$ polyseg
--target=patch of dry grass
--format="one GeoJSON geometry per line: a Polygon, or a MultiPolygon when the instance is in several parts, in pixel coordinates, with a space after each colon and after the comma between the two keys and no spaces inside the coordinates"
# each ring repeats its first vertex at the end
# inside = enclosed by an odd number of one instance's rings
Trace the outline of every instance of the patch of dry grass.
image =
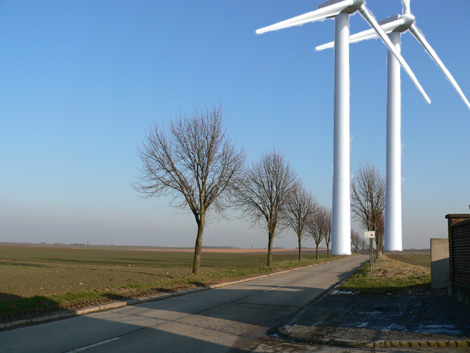
{"type": "Polygon", "coordinates": [[[420,265],[416,265],[402,261],[396,257],[392,258],[388,256],[382,255],[376,265],[375,271],[370,276],[393,278],[418,277],[425,276],[430,274],[430,268],[425,267],[420,265]]]}
{"type": "Polygon", "coordinates": [[[396,260],[384,255],[383,254],[375,264],[373,270],[369,271],[370,267],[369,263],[363,266],[340,286],[344,289],[352,290],[367,294],[378,293],[388,293],[412,289],[418,286],[429,285],[431,278],[430,269],[426,267],[411,264],[396,260]]]}

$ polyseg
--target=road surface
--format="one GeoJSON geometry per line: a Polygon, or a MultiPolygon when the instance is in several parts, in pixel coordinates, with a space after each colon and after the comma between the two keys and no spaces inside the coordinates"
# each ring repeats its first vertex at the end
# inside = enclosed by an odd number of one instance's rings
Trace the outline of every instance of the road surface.
{"type": "Polygon", "coordinates": [[[324,264],[223,287],[157,301],[145,303],[104,312],[0,332],[0,352],[49,352],[87,352],[166,352],[250,352],[262,343],[268,331],[285,322],[331,286],[347,276],[354,269],[367,260],[366,255],[348,257],[324,264]]]}

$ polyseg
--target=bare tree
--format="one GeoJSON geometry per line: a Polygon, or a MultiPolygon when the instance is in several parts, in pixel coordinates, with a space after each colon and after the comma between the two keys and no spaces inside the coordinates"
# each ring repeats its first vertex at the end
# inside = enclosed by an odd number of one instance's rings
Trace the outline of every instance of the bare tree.
{"type": "Polygon", "coordinates": [[[352,182],[352,211],[355,218],[360,222],[362,226],[366,228],[370,231],[376,231],[376,238],[377,258],[379,255],[379,249],[381,249],[383,241],[383,231],[379,230],[383,221],[385,205],[385,181],[383,176],[378,172],[374,166],[367,164],[363,165],[361,164],[352,182]]]}
{"type": "Polygon", "coordinates": [[[382,214],[378,221],[377,226],[375,230],[376,238],[375,237],[377,255],[378,254],[383,254],[384,248],[384,213],[382,213],[382,214]]]}
{"type": "Polygon", "coordinates": [[[289,195],[294,189],[298,183],[296,174],[290,167],[288,163],[279,153],[272,151],[264,154],[259,162],[255,162],[247,172],[243,183],[241,183],[237,191],[238,205],[243,211],[247,215],[251,218],[253,225],[260,224],[266,227],[268,234],[268,249],[267,266],[272,267],[272,258],[273,240],[276,234],[276,229],[279,223],[281,217],[286,210],[289,195]]]}
{"type": "Polygon", "coordinates": [[[364,237],[360,237],[359,245],[361,248],[361,253],[364,253],[365,248],[366,250],[367,243],[364,237]]]}
{"type": "Polygon", "coordinates": [[[220,213],[227,207],[231,192],[243,176],[245,156],[244,152],[237,150],[227,135],[223,125],[222,106],[214,106],[201,111],[197,111],[191,115],[182,116],[171,121],[168,131],[155,124],[148,132],[142,147],[138,151],[142,163],[140,180],[134,185],[137,191],[148,197],[171,195],[173,199],[172,204],[177,207],[190,210],[194,217],[197,224],[197,230],[192,273],[198,273],[200,266],[203,234],[209,207],[220,213]]]}
{"type": "Polygon", "coordinates": [[[309,217],[307,225],[307,232],[313,239],[316,246],[316,260],[318,260],[318,255],[319,245],[323,239],[324,231],[322,228],[321,213],[320,209],[317,209],[317,210],[314,214],[309,217]]]}
{"type": "Polygon", "coordinates": [[[351,242],[354,247],[355,253],[357,253],[360,246],[360,238],[359,233],[355,230],[352,229],[351,232],[351,242]]]}
{"type": "Polygon", "coordinates": [[[316,247],[316,258],[318,261],[318,253],[319,245],[324,239],[326,243],[327,238],[331,235],[331,216],[328,209],[322,206],[319,206],[307,224],[307,229],[308,233],[313,239],[315,243],[316,247]]]}
{"type": "Polygon", "coordinates": [[[324,216],[323,216],[325,224],[326,231],[324,237],[327,249],[327,256],[329,259],[331,255],[330,252],[330,244],[331,240],[332,224],[332,219],[331,210],[325,208],[324,211],[324,216]]]}
{"type": "Polygon", "coordinates": [[[317,203],[311,194],[305,190],[303,186],[299,184],[290,194],[288,198],[288,202],[286,204],[285,211],[282,215],[282,223],[286,226],[292,228],[297,236],[298,240],[298,260],[302,261],[302,238],[304,229],[308,221],[314,214],[317,207],[317,203]]]}

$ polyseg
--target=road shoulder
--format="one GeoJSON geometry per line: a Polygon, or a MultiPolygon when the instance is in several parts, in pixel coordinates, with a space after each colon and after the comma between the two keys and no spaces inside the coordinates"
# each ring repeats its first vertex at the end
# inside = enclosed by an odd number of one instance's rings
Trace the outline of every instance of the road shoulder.
{"type": "Polygon", "coordinates": [[[299,342],[318,344],[354,347],[470,347],[470,327],[467,320],[470,315],[470,307],[463,304],[446,295],[445,291],[432,291],[428,290],[410,291],[406,293],[385,295],[362,295],[333,288],[324,296],[302,311],[287,323],[279,328],[279,332],[282,337],[299,342]]]}

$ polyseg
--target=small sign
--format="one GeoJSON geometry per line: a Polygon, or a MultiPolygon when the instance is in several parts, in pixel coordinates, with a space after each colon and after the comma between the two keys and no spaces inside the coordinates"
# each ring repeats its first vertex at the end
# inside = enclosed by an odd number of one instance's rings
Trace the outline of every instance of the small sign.
{"type": "Polygon", "coordinates": [[[366,231],[365,234],[365,238],[368,239],[374,239],[375,237],[375,231],[366,231]]]}

